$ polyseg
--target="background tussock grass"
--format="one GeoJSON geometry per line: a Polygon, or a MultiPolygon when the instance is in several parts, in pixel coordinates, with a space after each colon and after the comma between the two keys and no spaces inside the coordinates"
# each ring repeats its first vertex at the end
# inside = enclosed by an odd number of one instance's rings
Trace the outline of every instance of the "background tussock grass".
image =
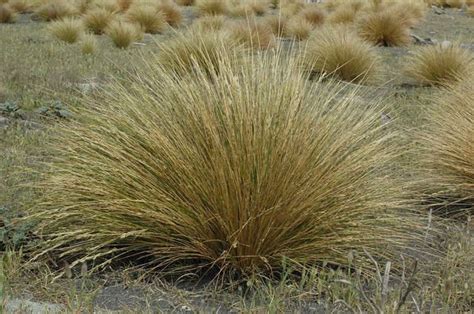
{"type": "Polygon", "coordinates": [[[419,83],[427,85],[441,85],[452,84],[453,82],[467,80],[471,77],[474,70],[474,55],[469,51],[459,46],[458,44],[445,43],[432,46],[417,48],[408,59],[405,68],[405,73],[419,83]]]}
{"type": "MultiPolygon", "coordinates": [[[[137,264],[163,268],[173,272],[215,268],[225,278],[234,271],[243,275],[278,270],[283,258],[297,265],[325,263],[346,266],[349,254],[366,250],[375,258],[390,258],[418,240],[419,216],[404,205],[403,186],[389,170],[399,151],[392,145],[394,133],[382,125],[380,117],[385,105],[376,102],[360,107],[353,92],[343,96],[340,84],[329,82],[310,85],[295,60],[265,53],[261,56],[250,55],[235,66],[233,54],[221,54],[218,74],[210,74],[204,69],[179,78],[165,70],[153,59],[146,63],[146,71],[114,84],[99,97],[90,98],[81,110],[79,121],[70,124],[53,140],[55,156],[48,165],[50,174],[40,186],[49,192],[31,212],[30,219],[40,222],[34,233],[43,240],[36,250],[37,255],[52,254],[75,264],[95,260],[95,266],[128,256],[137,264]]],[[[362,258],[361,268],[372,269],[371,262],[362,258]]]]}

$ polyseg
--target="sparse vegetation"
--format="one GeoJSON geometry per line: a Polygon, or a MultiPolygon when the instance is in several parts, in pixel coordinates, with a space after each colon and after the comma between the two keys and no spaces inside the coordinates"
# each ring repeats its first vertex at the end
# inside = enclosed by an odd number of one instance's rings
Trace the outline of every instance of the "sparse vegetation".
{"type": "Polygon", "coordinates": [[[374,49],[369,44],[365,42],[349,29],[345,27],[324,27],[313,34],[302,53],[303,63],[306,70],[317,73],[334,75],[339,78],[346,81],[358,83],[362,82],[364,83],[376,81],[379,76],[381,67],[378,55],[374,49]]]}
{"type": "Polygon", "coordinates": [[[474,57],[473,53],[460,47],[456,44],[446,43],[436,45],[418,48],[407,60],[405,70],[406,74],[421,84],[436,85],[443,85],[450,84],[459,80],[465,80],[471,75],[474,70],[474,57]]]}

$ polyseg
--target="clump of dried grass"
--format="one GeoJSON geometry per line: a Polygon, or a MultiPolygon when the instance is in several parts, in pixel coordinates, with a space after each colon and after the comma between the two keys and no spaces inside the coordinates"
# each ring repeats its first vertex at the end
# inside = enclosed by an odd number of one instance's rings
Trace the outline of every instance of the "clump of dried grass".
{"type": "MultiPolygon", "coordinates": [[[[69,261],[71,267],[92,260],[95,269],[122,258],[128,258],[135,263],[173,274],[199,272],[213,267],[223,279],[280,270],[283,260],[296,265],[348,266],[348,256],[366,256],[364,249],[375,258],[393,258],[409,246],[418,245],[419,218],[404,202],[404,185],[393,171],[393,164],[399,153],[393,130],[382,125],[380,117],[386,106],[373,99],[362,107],[357,104],[357,90],[343,95],[343,87],[333,82],[309,83],[295,59],[273,53],[252,54],[235,66],[234,54],[221,52],[218,79],[208,73],[207,66],[179,79],[153,58],[147,58],[145,68],[137,68],[127,79],[113,83],[98,95],[84,99],[75,121],[70,123],[54,136],[50,152],[55,156],[46,163],[44,179],[39,188],[47,192],[31,210],[28,220],[36,222],[34,233],[41,240],[34,249],[36,259],[46,256],[69,261]]],[[[362,271],[375,266],[361,258],[362,271]]]]}
{"type": "Polygon", "coordinates": [[[81,50],[83,54],[92,54],[97,50],[98,44],[96,37],[92,34],[85,34],[81,37],[80,44],[81,50]]]}
{"type": "Polygon", "coordinates": [[[425,85],[443,85],[450,84],[457,81],[467,79],[471,75],[474,70],[474,57],[473,53],[466,49],[461,48],[458,44],[439,44],[439,45],[420,47],[407,59],[405,67],[405,73],[418,82],[425,85]]]}
{"type": "Polygon", "coordinates": [[[306,70],[314,73],[334,75],[341,80],[358,83],[370,83],[375,82],[379,79],[381,64],[380,59],[374,48],[359,37],[351,30],[346,27],[324,27],[312,35],[307,44],[302,54],[303,63],[306,70]]]}
{"type": "Polygon", "coordinates": [[[122,49],[128,48],[132,43],[143,38],[143,31],[136,25],[125,21],[117,20],[111,23],[107,28],[106,33],[111,39],[115,46],[122,49]]]}
{"type": "Polygon", "coordinates": [[[259,21],[255,19],[248,19],[248,20],[237,22],[231,25],[229,32],[232,39],[250,48],[259,49],[266,49],[274,47],[276,44],[276,39],[269,26],[263,22],[259,21]]]}
{"type": "Polygon", "coordinates": [[[411,25],[408,18],[406,19],[402,18],[399,14],[394,14],[394,11],[388,10],[381,10],[383,11],[372,12],[368,13],[358,21],[358,29],[361,37],[375,45],[386,46],[405,46],[411,43],[409,27],[411,25]]]}
{"type": "Polygon", "coordinates": [[[69,43],[74,43],[78,41],[84,33],[84,25],[82,21],[78,19],[72,18],[64,18],[66,19],[59,20],[52,22],[49,26],[49,30],[53,36],[62,41],[69,43]]]}
{"type": "Polygon", "coordinates": [[[206,32],[207,31],[214,31],[223,29],[225,25],[226,21],[226,17],[221,15],[207,15],[209,16],[204,16],[199,18],[194,21],[193,27],[197,29],[198,30],[206,32]]]}
{"type": "Polygon", "coordinates": [[[229,7],[227,1],[217,0],[196,0],[196,6],[198,10],[198,12],[202,15],[225,15],[228,11],[229,7]]]}
{"type": "Polygon", "coordinates": [[[49,0],[43,4],[38,7],[34,12],[35,16],[45,21],[51,21],[60,19],[74,15],[76,11],[75,7],[69,2],[65,0],[49,0]]]}
{"type": "Polygon", "coordinates": [[[445,208],[443,212],[451,216],[455,216],[466,213],[472,215],[474,211],[474,119],[474,87],[471,74],[470,78],[454,85],[449,85],[435,100],[428,109],[429,122],[427,126],[419,135],[420,143],[422,148],[419,157],[421,172],[427,187],[428,200],[434,200],[441,201],[443,206],[436,204],[438,208],[445,208]]]}
{"type": "Polygon", "coordinates": [[[17,17],[15,12],[10,8],[8,4],[0,4],[0,23],[13,23],[15,22],[17,17]]]}
{"type": "Polygon", "coordinates": [[[126,16],[128,20],[138,25],[142,28],[144,32],[153,34],[162,32],[168,27],[168,23],[166,21],[166,15],[155,6],[147,4],[142,5],[133,6],[128,10],[126,16]]]}
{"type": "Polygon", "coordinates": [[[286,27],[286,34],[291,37],[297,40],[306,40],[310,35],[314,28],[312,24],[305,20],[300,18],[294,17],[290,19],[289,20],[286,27]]]}
{"type": "Polygon", "coordinates": [[[116,18],[116,14],[105,9],[101,8],[90,9],[83,17],[83,20],[86,28],[95,34],[103,34],[111,22],[116,18]]]}

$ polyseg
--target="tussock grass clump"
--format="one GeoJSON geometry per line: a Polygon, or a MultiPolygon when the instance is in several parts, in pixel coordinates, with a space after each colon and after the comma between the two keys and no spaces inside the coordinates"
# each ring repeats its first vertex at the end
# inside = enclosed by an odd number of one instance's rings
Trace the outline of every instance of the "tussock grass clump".
{"type": "Polygon", "coordinates": [[[304,19],[310,23],[314,26],[319,26],[323,24],[325,22],[326,18],[326,13],[321,9],[317,7],[313,6],[308,6],[310,7],[305,8],[299,12],[299,14],[300,18],[304,19]]]}
{"type": "Polygon", "coordinates": [[[134,0],[118,0],[118,5],[121,12],[126,12],[134,2],[134,0]]]}
{"type": "Polygon", "coordinates": [[[92,54],[97,50],[98,44],[96,37],[92,34],[85,34],[81,37],[80,44],[81,50],[83,54],[92,54]]]}
{"type": "Polygon", "coordinates": [[[110,23],[114,20],[116,16],[114,13],[102,8],[96,8],[89,11],[83,16],[83,20],[86,28],[95,34],[103,34],[110,23]]]}
{"type": "Polygon", "coordinates": [[[217,0],[196,0],[196,6],[198,10],[198,12],[202,15],[225,15],[228,11],[228,5],[227,1],[217,0]]]}
{"type": "Polygon", "coordinates": [[[443,199],[447,215],[455,216],[465,211],[473,215],[474,209],[474,87],[472,80],[466,80],[454,86],[450,85],[437,99],[428,110],[429,118],[428,127],[420,133],[420,137],[423,149],[420,153],[421,168],[428,183],[429,198],[434,199],[443,199]]]}
{"type": "Polygon", "coordinates": [[[464,0],[445,0],[444,3],[445,6],[452,8],[463,8],[463,7],[466,3],[466,1],[464,0]]]}
{"type": "Polygon", "coordinates": [[[314,28],[312,24],[305,20],[300,18],[294,17],[288,21],[286,28],[286,34],[291,37],[297,40],[305,40],[309,37],[311,33],[314,28]]]}
{"type": "Polygon", "coordinates": [[[405,46],[411,43],[411,39],[410,35],[408,22],[406,23],[403,21],[409,21],[403,19],[400,15],[394,14],[389,10],[384,10],[379,12],[369,13],[361,18],[358,23],[358,29],[361,37],[375,45],[384,46],[405,46]]]}
{"type": "Polygon", "coordinates": [[[124,49],[127,48],[134,42],[141,39],[143,37],[143,33],[141,29],[137,26],[131,23],[125,21],[117,20],[111,23],[107,28],[106,33],[109,36],[116,47],[124,49]]]}
{"type": "Polygon", "coordinates": [[[364,249],[375,258],[394,258],[399,249],[417,243],[418,218],[408,209],[400,210],[402,185],[398,183],[395,174],[385,172],[398,153],[392,135],[379,121],[383,106],[372,102],[363,108],[356,105],[354,92],[338,98],[342,87],[334,83],[310,84],[293,59],[264,53],[247,57],[246,61],[235,67],[232,54],[220,56],[219,80],[209,77],[205,70],[177,80],[175,74],[162,68],[156,60],[148,59],[145,71],[138,69],[126,81],[114,83],[98,96],[87,98],[77,120],[58,132],[52,142],[55,156],[48,165],[48,172],[41,187],[48,191],[32,210],[30,219],[40,222],[35,231],[42,241],[36,253],[68,260],[72,267],[85,261],[94,261],[94,267],[105,265],[113,259],[128,258],[135,263],[173,274],[196,272],[214,267],[222,277],[275,271],[281,268],[283,258],[289,263],[347,265],[349,255],[355,256],[363,270],[374,267],[372,263],[363,263],[364,249]]]}
{"type": "Polygon", "coordinates": [[[259,49],[265,49],[274,47],[276,44],[276,39],[272,31],[268,25],[260,21],[253,19],[249,19],[241,22],[237,22],[230,26],[230,37],[234,40],[250,48],[259,49]]]}
{"type": "Polygon", "coordinates": [[[446,85],[457,81],[466,79],[471,75],[474,70],[474,54],[468,50],[462,48],[458,45],[449,45],[439,44],[439,45],[420,47],[408,58],[405,68],[405,73],[410,77],[414,79],[418,82],[425,85],[446,85]]]}
{"type": "Polygon", "coordinates": [[[275,36],[282,37],[286,36],[287,32],[288,19],[284,16],[280,15],[270,15],[272,16],[267,16],[264,20],[264,21],[270,28],[275,36]]]}
{"type": "Polygon", "coordinates": [[[51,0],[46,2],[38,7],[34,12],[35,16],[45,21],[51,21],[60,19],[74,15],[76,12],[75,7],[69,2],[65,0],[51,0]]]}
{"type": "Polygon", "coordinates": [[[157,5],[157,9],[163,13],[165,17],[166,22],[170,25],[173,26],[177,26],[181,24],[183,19],[183,17],[181,11],[177,5],[173,2],[171,2],[163,1],[157,5]]]}
{"type": "Polygon", "coordinates": [[[306,48],[302,53],[303,63],[306,70],[322,74],[328,74],[333,75],[344,81],[359,83],[368,83],[377,81],[379,77],[381,67],[378,55],[373,47],[364,41],[351,30],[346,27],[324,27],[313,34],[308,41],[306,48]]]}
{"type": "Polygon", "coordinates": [[[9,6],[15,11],[19,13],[27,13],[31,11],[32,7],[32,2],[28,0],[12,0],[8,1],[9,6]]]}
{"type": "Polygon", "coordinates": [[[0,4],[0,23],[13,23],[15,22],[17,17],[15,12],[10,8],[8,4],[0,4]]]}
{"type": "Polygon", "coordinates": [[[174,38],[163,43],[160,48],[160,52],[158,56],[158,61],[163,68],[171,72],[175,72],[179,75],[185,75],[199,69],[199,71],[205,70],[209,73],[220,73],[219,68],[220,64],[219,59],[224,53],[232,53],[238,60],[239,51],[244,49],[237,42],[227,38],[227,34],[211,30],[207,32],[197,31],[189,31],[184,33],[180,33],[174,38]]]}
{"type": "Polygon", "coordinates": [[[327,21],[332,24],[349,24],[354,22],[356,18],[357,12],[357,11],[352,8],[348,6],[342,6],[337,9],[329,15],[327,21]]]}
{"type": "Polygon", "coordinates": [[[62,41],[69,43],[74,43],[78,41],[84,32],[84,25],[82,21],[78,19],[72,18],[67,18],[52,22],[49,26],[49,31],[57,38],[62,41]]]}
{"type": "Polygon", "coordinates": [[[129,21],[135,23],[141,27],[144,32],[154,34],[163,32],[167,28],[168,24],[166,21],[166,17],[164,13],[156,8],[156,6],[146,4],[140,5],[132,6],[127,12],[126,16],[129,21]]]}

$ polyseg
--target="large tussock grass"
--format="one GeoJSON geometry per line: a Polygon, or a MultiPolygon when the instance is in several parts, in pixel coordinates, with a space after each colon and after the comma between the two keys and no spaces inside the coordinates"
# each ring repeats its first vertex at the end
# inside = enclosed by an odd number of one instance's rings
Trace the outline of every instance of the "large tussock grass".
{"type": "MultiPolygon", "coordinates": [[[[235,53],[221,52],[218,73],[198,68],[184,77],[163,68],[154,58],[148,59],[143,71],[139,68],[125,80],[115,82],[100,94],[87,99],[77,114],[77,121],[68,123],[52,140],[53,159],[47,164],[49,170],[40,186],[46,193],[38,205],[32,208],[30,219],[40,222],[34,233],[43,240],[36,250],[37,256],[46,255],[69,260],[72,266],[87,260],[97,265],[126,257],[137,264],[152,266],[174,273],[215,267],[221,275],[233,273],[251,274],[257,271],[277,270],[285,258],[289,263],[308,264],[348,265],[348,256],[356,256],[363,261],[366,252],[375,258],[393,258],[405,247],[417,245],[417,233],[423,230],[415,213],[410,211],[402,197],[404,186],[397,178],[394,160],[399,155],[393,131],[379,119],[386,106],[376,102],[361,103],[356,91],[343,91],[342,86],[333,82],[316,82],[308,80],[296,59],[267,52],[249,55],[237,65],[235,53]]],[[[373,262],[361,263],[361,267],[373,267],[373,262]]]]}
{"type": "Polygon", "coordinates": [[[423,173],[427,183],[429,199],[443,202],[443,213],[454,216],[465,212],[474,213],[474,93],[474,87],[471,83],[472,79],[468,79],[455,86],[451,86],[443,91],[442,96],[438,96],[437,100],[429,110],[429,121],[428,128],[421,133],[420,137],[423,149],[420,158],[422,165],[423,173]]]}

